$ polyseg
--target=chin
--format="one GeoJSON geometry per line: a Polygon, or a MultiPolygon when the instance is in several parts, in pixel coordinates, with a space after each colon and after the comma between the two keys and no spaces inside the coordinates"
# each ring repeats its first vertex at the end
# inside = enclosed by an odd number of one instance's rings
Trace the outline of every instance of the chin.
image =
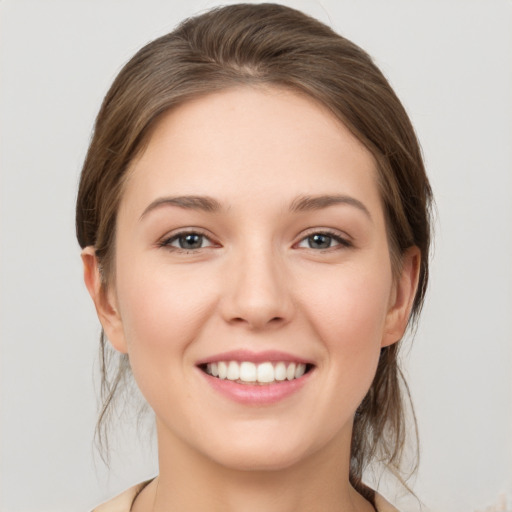
{"type": "Polygon", "coordinates": [[[299,464],[305,457],[305,453],[297,453],[297,450],[290,452],[282,450],[275,450],[261,449],[256,448],[234,451],[230,451],[215,459],[215,462],[229,470],[237,471],[258,472],[267,472],[287,470],[299,464]]]}
{"type": "Polygon", "coordinates": [[[278,471],[287,470],[296,467],[322,453],[335,452],[340,451],[332,445],[338,445],[339,436],[326,431],[323,436],[312,436],[303,431],[298,431],[294,434],[290,432],[290,428],[283,428],[282,426],[271,431],[263,431],[256,429],[248,429],[241,434],[239,432],[209,444],[205,452],[209,458],[218,464],[228,469],[239,471],[278,471]]]}

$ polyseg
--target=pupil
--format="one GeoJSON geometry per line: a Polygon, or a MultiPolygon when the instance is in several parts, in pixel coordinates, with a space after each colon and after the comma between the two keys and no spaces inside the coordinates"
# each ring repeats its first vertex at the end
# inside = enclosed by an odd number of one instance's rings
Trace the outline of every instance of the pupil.
{"type": "Polygon", "coordinates": [[[194,234],[190,234],[179,238],[179,244],[181,248],[186,249],[193,249],[200,248],[202,243],[202,235],[194,234]]]}
{"type": "Polygon", "coordinates": [[[322,249],[329,248],[331,243],[331,237],[327,235],[321,234],[316,234],[309,237],[309,241],[308,241],[310,248],[318,248],[322,249]]]}

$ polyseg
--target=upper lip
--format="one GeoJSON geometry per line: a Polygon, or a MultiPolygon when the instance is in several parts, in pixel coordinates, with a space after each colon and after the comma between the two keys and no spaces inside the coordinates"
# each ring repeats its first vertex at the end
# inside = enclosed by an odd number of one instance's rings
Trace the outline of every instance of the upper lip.
{"type": "Polygon", "coordinates": [[[285,352],[272,350],[256,352],[243,349],[239,349],[216,354],[201,359],[196,362],[196,366],[222,361],[236,361],[241,362],[246,361],[255,363],[270,362],[285,362],[294,363],[313,364],[310,360],[285,352]]]}

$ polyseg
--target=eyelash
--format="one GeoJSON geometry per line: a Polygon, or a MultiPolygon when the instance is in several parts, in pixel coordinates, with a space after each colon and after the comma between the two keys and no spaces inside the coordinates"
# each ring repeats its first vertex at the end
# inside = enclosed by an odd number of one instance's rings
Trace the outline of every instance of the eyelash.
{"type": "MultiPolygon", "coordinates": [[[[214,242],[203,232],[195,230],[191,230],[189,231],[182,231],[164,239],[157,244],[159,247],[166,248],[173,252],[183,253],[187,254],[196,252],[206,248],[218,245],[214,242]],[[179,242],[180,239],[183,239],[188,236],[196,236],[201,237],[201,241],[207,240],[210,244],[206,246],[189,249],[178,247],[172,245],[173,242],[179,242]]],[[[328,230],[313,230],[301,238],[294,246],[301,248],[299,244],[307,241],[316,235],[328,237],[332,241],[336,242],[336,245],[325,248],[315,249],[312,247],[302,247],[306,249],[311,249],[320,252],[324,252],[338,248],[349,248],[353,246],[352,242],[335,232],[328,230]]]]}
{"type": "Polygon", "coordinates": [[[175,234],[160,241],[158,244],[159,247],[166,248],[174,252],[184,253],[186,254],[196,252],[200,250],[208,247],[217,245],[204,233],[200,231],[196,230],[190,230],[188,231],[182,231],[175,234]],[[172,243],[180,240],[188,236],[195,236],[202,237],[202,240],[206,240],[210,242],[209,246],[196,248],[188,249],[180,247],[176,247],[171,245],[172,243]]]}
{"type": "MultiPolygon", "coordinates": [[[[297,245],[306,241],[316,235],[324,236],[329,238],[338,244],[327,248],[317,249],[317,251],[326,252],[324,251],[334,250],[342,248],[349,248],[353,246],[352,242],[338,233],[330,230],[311,230],[306,236],[302,237],[298,244],[294,244],[297,245]]],[[[312,247],[304,247],[306,248],[313,249],[312,247]]]]}

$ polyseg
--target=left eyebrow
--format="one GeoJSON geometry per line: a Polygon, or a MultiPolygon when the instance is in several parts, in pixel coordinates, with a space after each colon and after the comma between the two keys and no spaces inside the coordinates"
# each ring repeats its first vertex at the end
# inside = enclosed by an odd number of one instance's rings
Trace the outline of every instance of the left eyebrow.
{"type": "Polygon", "coordinates": [[[320,195],[316,196],[301,196],[292,201],[290,208],[290,212],[300,212],[317,210],[340,204],[344,204],[352,206],[363,212],[371,221],[372,219],[371,214],[366,206],[359,200],[350,196],[342,195],[320,195]]]}

